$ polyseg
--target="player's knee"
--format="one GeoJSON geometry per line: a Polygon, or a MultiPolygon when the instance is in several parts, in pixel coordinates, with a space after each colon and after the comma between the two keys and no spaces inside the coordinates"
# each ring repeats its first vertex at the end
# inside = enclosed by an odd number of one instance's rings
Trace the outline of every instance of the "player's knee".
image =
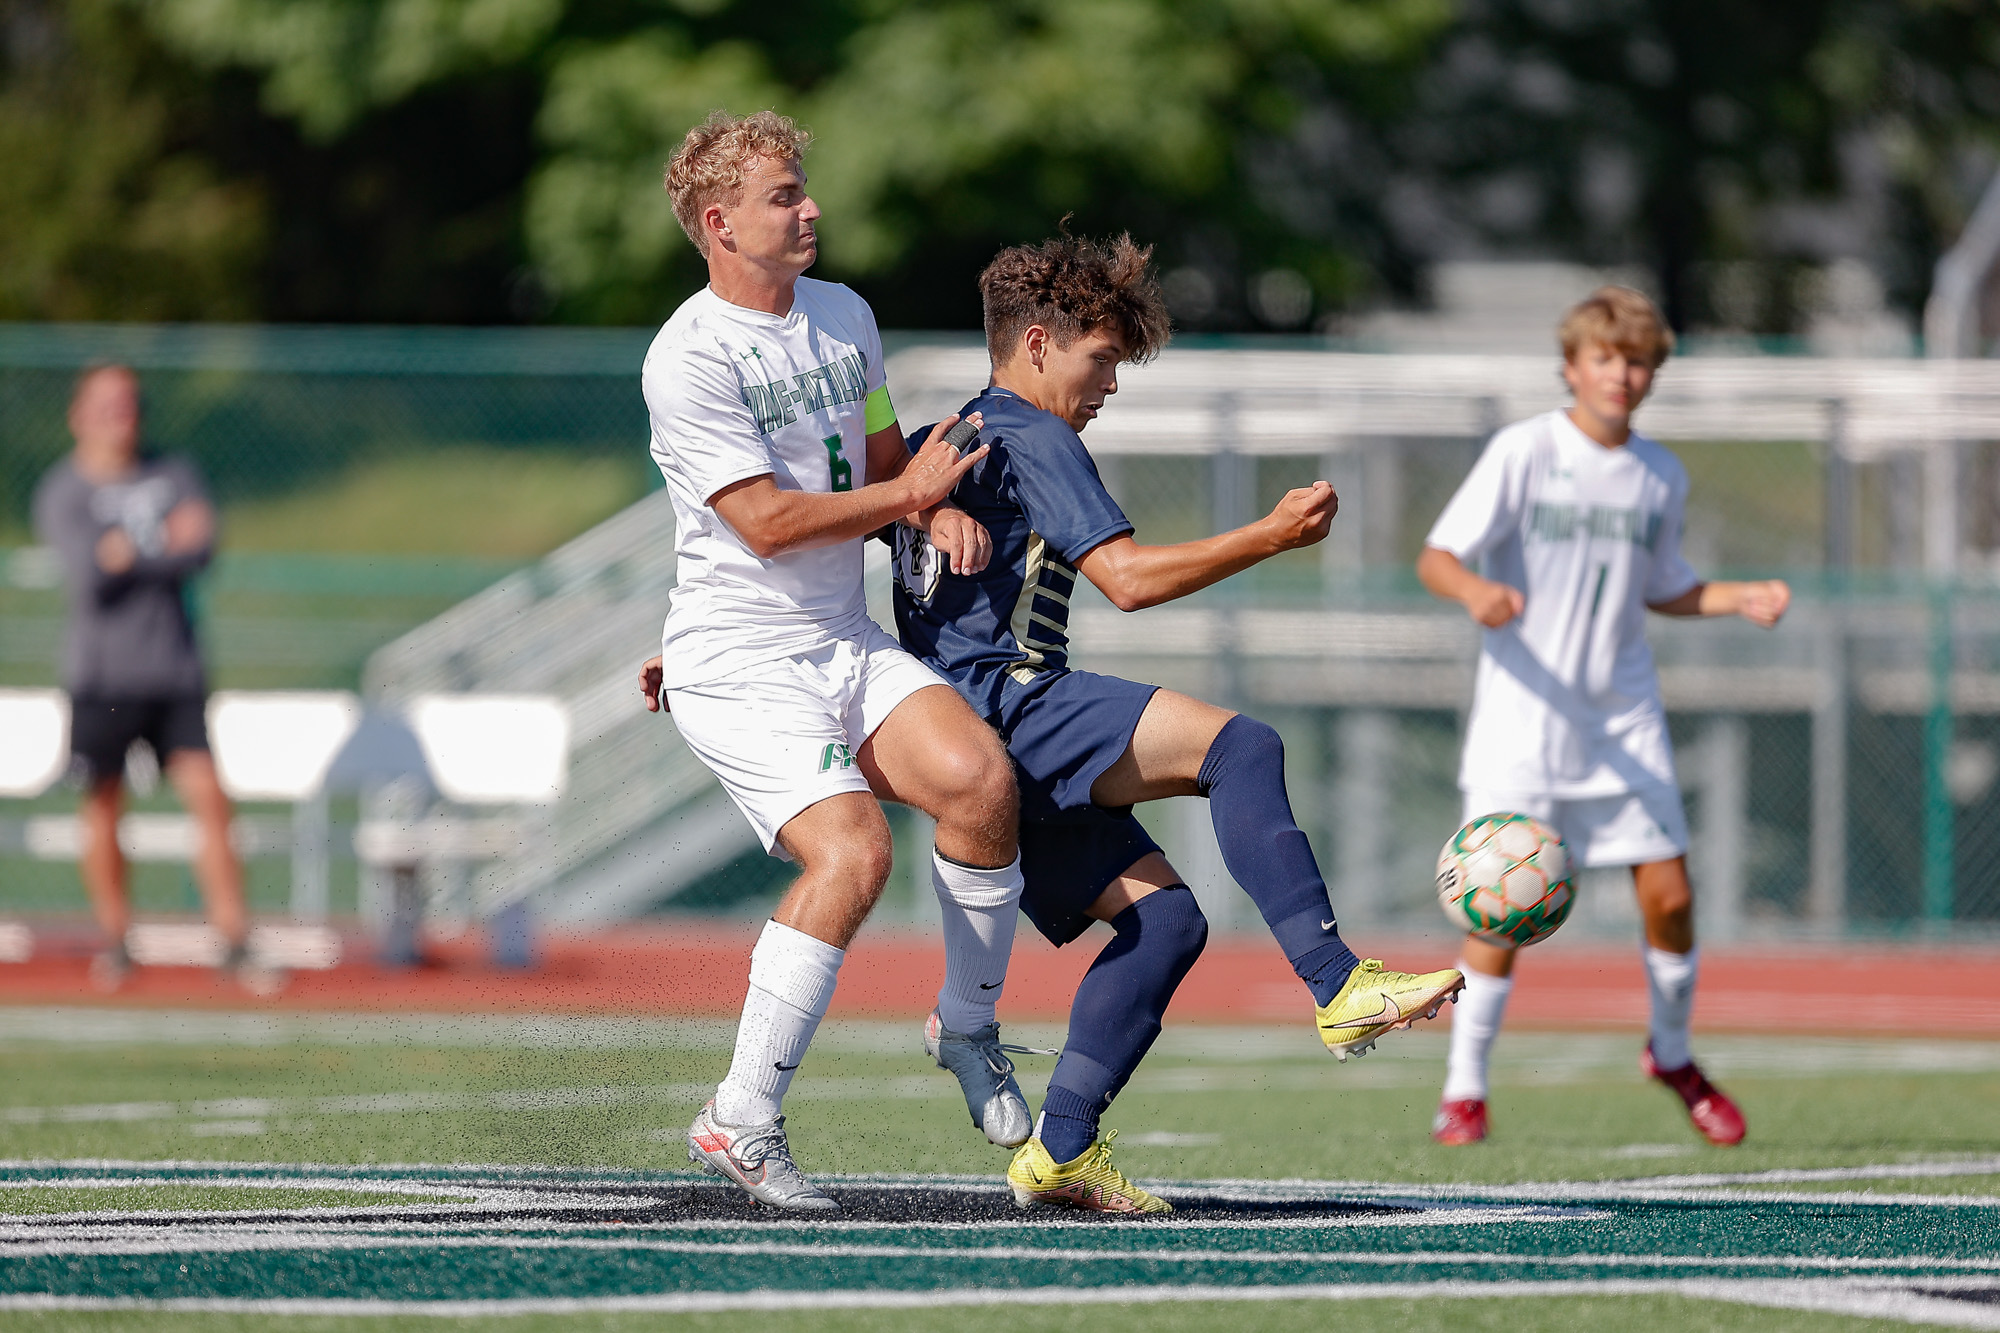
{"type": "Polygon", "coordinates": [[[1229,725],[1236,729],[1238,739],[1234,742],[1242,746],[1246,756],[1256,760],[1282,765],[1284,758],[1284,746],[1282,738],[1275,728],[1260,720],[1239,715],[1229,725]]]}
{"type": "Polygon", "coordinates": [[[941,784],[951,804],[977,809],[984,814],[1013,807],[1019,799],[1012,767],[996,740],[992,746],[969,744],[957,746],[939,757],[941,784]]]}
{"type": "Polygon", "coordinates": [[[1649,915],[1657,922],[1682,922],[1691,918],[1693,910],[1693,896],[1689,885],[1683,884],[1656,891],[1647,905],[1649,915]]]}
{"type": "Polygon", "coordinates": [[[1218,781],[1221,772],[1230,769],[1248,770],[1274,767],[1282,771],[1284,759],[1284,746],[1280,734],[1271,725],[1239,713],[1226,722],[1211,746],[1204,770],[1218,781]]]}
{"type": "Polygon", "coordinates": [[[1644,886],[1644,890],[1640,896],[1643,915],[1656,924],[1681,922],[1690,918],[1693,910],[1693,895],[1691,885],[1685,876],[1660,876],[1644,886]]]}
{"type": "Polygon", "coordinates": [[[821,850],[810,869],[817,871],[853,895],[871,897],[878,895],[887,881],[893,863],[893,844],[885,825],[880,829],[871,829],[843,839],[821,850]]]}
{"type": "Polygon", "coordinates": [[[1185,886],[1176,885],[1150,893],[1137,904],[1140,929],[1145,932],[1150,943],[1168,953],[1182,966],[1191,965],[1205,949],[1209,931],[1208,923],[1193,892],[1185,886]]]}

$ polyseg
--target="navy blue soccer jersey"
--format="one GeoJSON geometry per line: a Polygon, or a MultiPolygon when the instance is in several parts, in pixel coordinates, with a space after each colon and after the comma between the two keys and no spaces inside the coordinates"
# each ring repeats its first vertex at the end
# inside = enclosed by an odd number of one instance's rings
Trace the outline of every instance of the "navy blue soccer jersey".
{"type": "MultiPolygon", "coordinates": [[[[950,499],[989,530],[994,547],[987,569],[971,577],[952,573],[921,533],[897,525],[894,604],[902,644],[947,678],[988,721],[997,720],[1006,683],[1028,684],[1047,673],[1067,669],[1069,603],[1077,581],[1076,562],[1104,542],[1134,530],[1106,489],[1077,433],[1061,419],[1002,389],[990,388],[966,405],[962,413],[981,412],[985,423],[979,439],[990,452],[961,479],[950,499]]],[[[913,450],[928,435],[928,428],[908,437],[913,450]]]]}

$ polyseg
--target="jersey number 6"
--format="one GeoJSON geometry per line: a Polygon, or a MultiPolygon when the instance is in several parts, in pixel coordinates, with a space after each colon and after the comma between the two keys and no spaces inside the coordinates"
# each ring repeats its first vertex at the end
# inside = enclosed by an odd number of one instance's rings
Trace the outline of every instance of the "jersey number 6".
{"type": "Polygon", "coordinates": [[[829,454],[830,492],[844,492],[852,490],[852,466],[842,455],[842,438],[837,435],[824,438],[823,443],[829,454]]]}

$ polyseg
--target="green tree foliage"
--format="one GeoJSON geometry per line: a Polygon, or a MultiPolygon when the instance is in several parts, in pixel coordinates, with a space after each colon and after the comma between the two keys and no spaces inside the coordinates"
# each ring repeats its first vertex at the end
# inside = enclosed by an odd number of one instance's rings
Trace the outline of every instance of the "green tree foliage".
{"type": "Polygon", "coordinates": [[[428,85],[538,57],[563,14],[563,0],[155,0],[142,10],[161,37],[208,67],[243,66],[263,72],[264,104],[274,112],[295,117],[310,137],[325,142],[348,130],[369,109],[395,104],[428,85]]]}
{"type": "MultiPolygon", "coordinates": [[[[1382,115],[1392,111],[1431,38],[1450,18],[1446,0],[1021,0],[997,3],[742,6],[695,2],[615,11],[554,0],[154,0],[146,12],[160,35],[198,62],[259,70],[267,109],[295,117],[309,135],[325,140],[426,87],[532,60],[544,81],[536,131],[541,153],[522,206],[527,257],[569,317],[597,320],[651,319],[700,278],[693,254],[659,195],[660,168],[682,129],[716,106],[782,108],[818,130],[813,186],[827,210],[825,272],[880,287],[889,320],[963,322],[972,310],[966,267],[1004,242],[1045,233],[1068,212],[1089,228],[1134,227],[1174,252],[1221,248],[1220,273],[1244,245],[1315,274],[1334,304],[1376,281],[1337,219],[1292,208],[1282,159],[1311,97],[1328,94],[1382,115]]],[[[1343,182],[1365,213],[1365,182],[1343,182]]]]}
{"type": "Polygon", "coordinates": [[[965,327],[977,318],[971,278],[997,245],[1046,235],[1065,214],[1085,233],[1124,229],[1157,246],[1179,320],[1196,328],[1290,328],[1416,288],[1424,264],[1437,258],[1519,254],[1651,266],[1677,319],[1780,331],[1800,321],[1806,275],[1834,257],[1861,258],[1912,308],[1994,162],[2000,91],[2000,23],[1985,0],[1280,0],[316,0],[0,0],[63,36],[44,52],[9,23],[0,142],[27,187],[0,202],[0,298],[14,314],[134,314],[488,322],[515,319],[656,320],[702,278],[659,190],[660,169],[683,130],[712,108],[777,107],[819,133],[808,168],[825,211],[822,275],[857,283],[889,325],[965,327]]]}
{"type": "Polygon", "coordinates": [[[204,150],[217,107],[201,81],[174,66],[114,0],[0,0],[0,162],[6,163],[0,197],[0,318],[167,319],[246,317],[256,313],[255,259],[266,235],[264,201],[255,183],[227,177],[204,150]]]}
{"type": "Polygon", "coordinates": [[[822,227],[826,272],[863,282],[892,321],[976,323],[970,276],[998,244],[1046,234],[1067,213],[1086,229],[1130,228],[1174,254],[1218,243],[1230,249],[1263,238],[1322,272],[1334,302],[1366,279],[1350,269],[1335,219],[1287,219],[1283,191],[1259,180],[1260,156],[1295,131],[1301,102],[1291,85],[1340,78],[1373,102],[1404,79],[1448,14],[1436,0],[1346,0],[1318,5],[1251,0],[1016,0],[1012,3],[882,4],[840,36],[832,68],[805,85],[744,39],[696,44],[656,30],[569,50],[554,70],[539,127],[548,152],[531,188],[527,234],[535,257],[573,308],[604,318],[659,308],[695,279],[693,253],[658,200],[658,166],[674,142],[660,127],[688,125],[710,106],[778,106],[819,133],[809,166],[827,220],[822,227]]]}

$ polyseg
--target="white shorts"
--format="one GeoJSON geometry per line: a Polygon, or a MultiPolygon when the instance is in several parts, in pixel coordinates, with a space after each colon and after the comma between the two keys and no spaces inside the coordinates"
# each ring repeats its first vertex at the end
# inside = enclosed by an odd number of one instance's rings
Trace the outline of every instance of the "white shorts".
{"type": "Polygon", "coordinates": [[[918,690],[947,683],[872,621],[858,637],[740,671],[726,678],[666,691],[671,715],[692,752],[713,772],[773,856],[791,859],[776,843],[778,830],[804,809],[837,793],[870,791],[854,755],[899,704],[918,690]]]}
{"type": "Polygon", "coordinates": [[[1522,812],[1556,828],[1567,842],[1578,865],[1589,868],[1634,866],[1673,859],[1686,853],[1689,832],[1679,790],[1664,785],[1611,796],[1565,800],[1549,796],[1476,790],[1464,792],[1463,818],[1466,823],[1483,814],[1505,811],[1522,812]]]}

